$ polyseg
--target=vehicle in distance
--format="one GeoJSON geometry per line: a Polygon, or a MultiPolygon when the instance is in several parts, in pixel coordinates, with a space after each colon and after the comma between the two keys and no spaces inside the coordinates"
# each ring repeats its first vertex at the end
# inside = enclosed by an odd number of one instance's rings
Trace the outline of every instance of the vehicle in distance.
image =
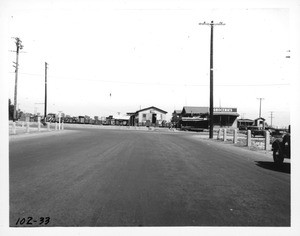
{"type": "Polygon", "coordinates": [[[265,134],[265,130],[258,126],[249,126],[248,125],[247,130],[251,130],[251,135],[252,137],[259,136],[264,136],[265,134]]]}

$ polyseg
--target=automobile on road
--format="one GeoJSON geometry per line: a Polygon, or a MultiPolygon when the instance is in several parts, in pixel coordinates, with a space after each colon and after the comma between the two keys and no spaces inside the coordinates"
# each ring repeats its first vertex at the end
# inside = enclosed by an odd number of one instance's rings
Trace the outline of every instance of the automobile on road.
{"type": "Polygon", "coordinates": [[[272,143],[273,159],[276,164],[281,165],[284,161],[284,159],[290,159],[290,134],[288,133],[284,135],[283,138],[278,138],[272,143]]]}

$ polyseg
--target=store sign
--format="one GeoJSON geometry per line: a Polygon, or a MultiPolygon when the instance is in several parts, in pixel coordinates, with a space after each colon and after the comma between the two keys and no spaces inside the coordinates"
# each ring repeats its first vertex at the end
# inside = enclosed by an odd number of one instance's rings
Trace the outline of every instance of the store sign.
{"type": "Polygon", "coordinates": [[[237,108],[214,108],[214,112],[237,112],[237,108]]]}

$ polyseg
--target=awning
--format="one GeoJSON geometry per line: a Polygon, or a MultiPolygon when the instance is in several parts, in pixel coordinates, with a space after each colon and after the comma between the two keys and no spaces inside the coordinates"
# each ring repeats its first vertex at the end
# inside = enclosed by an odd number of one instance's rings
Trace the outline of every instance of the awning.
{"type": "Polygon", "coordinates": [[[182,117],[181,120],[184,121],[203,121],[208,120],[206,118],[194,117],[182,117]]]}
{"type": "Polygon", "coordinates": [[[236,112],[215,112],[213,113],[214,117],[216,115],[227,116],[225,115],[230,116],[234,116],[238,117],[240,115],[236,112]]]}
{"type": "Polygon", "coordinates": [[[116,119],[114,120],[128,120],[131,118],[128,116],[117,116],[112,118],[116,119]]]}

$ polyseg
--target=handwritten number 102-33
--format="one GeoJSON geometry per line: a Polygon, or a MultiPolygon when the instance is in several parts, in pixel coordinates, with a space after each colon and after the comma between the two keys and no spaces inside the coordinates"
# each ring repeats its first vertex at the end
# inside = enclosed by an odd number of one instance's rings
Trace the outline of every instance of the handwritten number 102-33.
{"type": "Polygon", "coordinates": [[[29,217],[25,218],[18,218],[17,223],[16,221],[16,225],[31,225],[36,224],[43,225],[41,224],[47,225],[50,221],[50,217],[40,217],[39,220],[33,219],[33,217],[29,217]]]}

